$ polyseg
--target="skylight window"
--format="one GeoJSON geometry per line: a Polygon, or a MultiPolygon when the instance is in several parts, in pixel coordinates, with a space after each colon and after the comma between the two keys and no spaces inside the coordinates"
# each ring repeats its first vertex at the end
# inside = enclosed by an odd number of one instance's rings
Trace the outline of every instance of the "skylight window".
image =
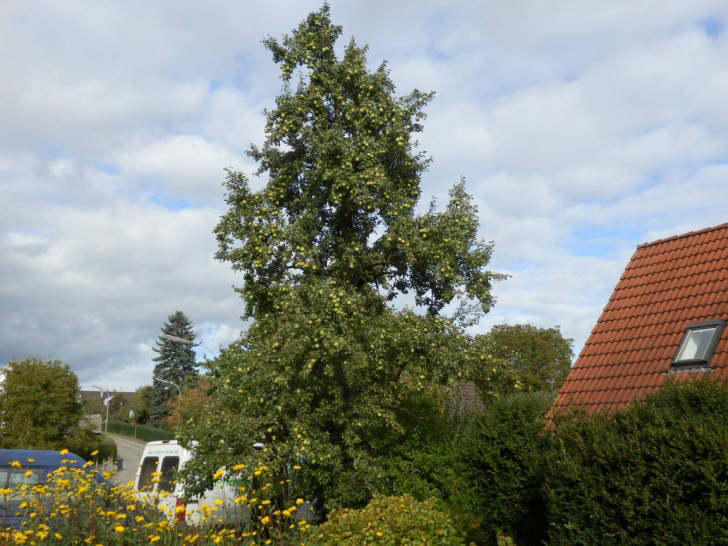
{"type": "Polygon", "coordinates": [[[716,321],[701,322],[689,325],[676,354],[672,362],[673,366],[706,366],[710,361],[719,339],[725,327],[725,321],[718,320],[716,321]]]}

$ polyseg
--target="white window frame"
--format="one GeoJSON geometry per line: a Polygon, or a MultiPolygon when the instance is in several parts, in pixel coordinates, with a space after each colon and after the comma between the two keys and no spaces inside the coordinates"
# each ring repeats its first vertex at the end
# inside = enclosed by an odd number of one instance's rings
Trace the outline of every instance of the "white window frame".
{"type": "Polygon", "coordinates": [[[716,347],[726,325],[726,321],[722,320],[713,320],[689,324],[686,330],[675,354],[672,360],[672,368],[706,367],[711,360],[716,347]],[[691,359],[679,358],[685,346],[695,331],[708,329],[712,330],[712,336],[701,358],[693,358],[691,359]]]}

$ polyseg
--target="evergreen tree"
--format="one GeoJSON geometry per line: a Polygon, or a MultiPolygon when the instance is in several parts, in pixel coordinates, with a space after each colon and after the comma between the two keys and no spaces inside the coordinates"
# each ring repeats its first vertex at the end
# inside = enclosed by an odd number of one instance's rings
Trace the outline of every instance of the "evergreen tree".
{"type": "MultiPolygon", "coordinates": [[[[179,395],[175,384],[181,389],[190,383],[190,379],[194,378],[198,374],[195,364],[195,354],[193,350],[194,343],[185,343],[160,336],[156,346],[153,350],[159,355],[152,360],[156,363],[153,373],[153,392],[150,413],[150,422],[157,424],[164,420],[169,414],[168,404],[170,397],[179,395]]],[[[177,311],[168,317],[167,321],[162,328],[162,334],[187,340],[194,342],[195,337],[190,320],[182,311],[177,311]]]]}

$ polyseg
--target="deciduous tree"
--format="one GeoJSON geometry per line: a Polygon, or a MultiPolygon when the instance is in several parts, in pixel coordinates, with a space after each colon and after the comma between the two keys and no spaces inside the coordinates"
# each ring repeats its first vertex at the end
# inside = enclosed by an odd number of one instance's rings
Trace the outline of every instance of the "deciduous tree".
{"type": "MultiPolygon", "coordinates": [[[[502,324],[493,326],[489,333],[475,338],[473,350],[494,360],[502,360],[515,373],[519,384],[519,390],[526,392],[541,391],[555,391],[561,386],[569,372],[573,358],[573,339],[564,338],[558,326],[550,328],[542,328],[527,324],[512,325],[502,324]]],[[[474,377],[478,377],[477,369],[474,377]]]]}
{"type": "Polygon", "coordinates": [[[77,376],[72,372],[69,366],[58,361],[46,361],[30,358],[20,361],[12,361],[3,368],[4,379],[0,388],[0,446],[5,448],[28,449],[76,449],[82,455],[93,442],[89,434],[79,428],[79,421],[82,415],[82,406],[77,376]]]}
{"type": "Polygon", "coordinates": [[[411,401],[427,393],[442,395],[438,386],[457,376],[464,339],[460,326],[442,314],[445,306],[460,301],[485,313],[492,303],[491,283],[502,277],[486,269],[493,247],[477,238],[477,212],[461,180],[453,186],[445,209],[438,213],[435,202],[423,213],[417,213],[421,175],[430,160],[416,148],[415,134],[422,130],[423,109],[432,95],[418,91],[397,98],[385,64],[372,72],[367,68],[366,49],[350,41],[339,59],[334,50],[342,28],[331,23],[326,5],[280,41],[269,37],[264,43],[281,69],[283,92],[266,114],[266,139],[262,147],[251,146],[249,153],[268,180],[260,190],[253,192],[244,173],[230,170],[226,183],[228,210],[215,229],[219,245],[217,256],[243,274],[242,296],[252,325],[241,339],[211,364],[212,398],[208,414],[181,431],[184,440],[198,440],[197,456],[188,467],[188,483],[205,488],[217,467],[257,458],[281,471],[305,459],[305,472],[295,478],[305,492],[330,506],[364,503],[377,485],[381,459],[391,455],[392,437],[414,433],[402,423],[419,421],[411,401]],[[391,302],[400,296],[422,310],[396,310],[391,302]],[[259,453],[250,449],[255,441],[267,446],[259,453]]]}

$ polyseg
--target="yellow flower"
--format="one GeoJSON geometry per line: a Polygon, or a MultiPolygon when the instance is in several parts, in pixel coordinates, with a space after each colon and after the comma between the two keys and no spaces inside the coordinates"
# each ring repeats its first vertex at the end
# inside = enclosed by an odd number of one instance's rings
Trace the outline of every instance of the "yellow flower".
{"type": "Polygon", "coordinates": [[[28,478],[33,476],[33,471],[31,470],[29,470],[24,473],[24,475],[27,479],[28,478]]]}
{"type": "Polygon", "coordinates": [[[262,520],[260,520],[263,525],[267,525],[270,520],[271,519],[267,516],[265,516],[260,519],[262,520]]]}
{"type": "Polygon", "coordinates": [[[55,534],[54,532],[54,536],[57,540],[61,540],[63,538],[62,535],[56,532],[55,534]]]}
{"type": "Polygon", "coordinates": [[[32,458],[27,458],[27,462],[30,463],[32,463],[36,461],[32,458]]]}
{"type": "Polygon", "coordinates": [[[220,506],[224,503],[223,502],[221,499],[215,499],[214,502],[215,505],[220,506]]]}
{"type": "Polygon", "coordinates": [[[301,498],[297,498],[295,502],[296,502],[297,505],[299,505],[303,503],[305,501],[301,498]]]}
{"type": "Polygon", "coordinates": [[[293,468],[295,470],[300,470],[301,468],[301,466],[299,465],[294,465],[293,468]]]}
{"type": "Polygon", "coordinates": [[[66,455],[70,452],[69,451],[68,449],[64,449],[60,451],[60,454],[62,455],[66,455]]]}
{"type": "Polygon", "coordinates": [[[99,452],[99,450],[98,449],[93,451],[89,454],[92,456],[96,456],[99,452]]]}
{"type": "Polygon", "coordinates": [[[123,533],[125,529],[123,526],[119,525],[115,527],[114,528],[115,532],[118,533],[123,533]]]}
{"type": "Polygon", "coordinates": [[[152,543],[159,541],[162,538],[158,535],[151,535],[149,538],[149,542],[152,543]]]}
{"type": "Polygon", "coordinates": [[[20,462],[16,460],[9,463],[11,467],[17,468],[21,468],[21,466],[22,466],[20,462]]]}

